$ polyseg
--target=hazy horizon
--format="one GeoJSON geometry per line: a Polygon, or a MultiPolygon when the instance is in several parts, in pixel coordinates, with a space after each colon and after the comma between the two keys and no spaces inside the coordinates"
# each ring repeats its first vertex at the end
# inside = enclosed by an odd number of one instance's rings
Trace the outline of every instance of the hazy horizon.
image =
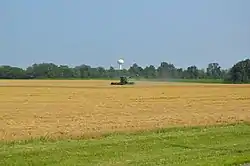
{"type": "Polygon", "coordinates": [[[40,1],[24,0],[20,1],[16,0],[2,0],[0,3],[0,52],[1,58],[0,65],[10,65],[25,68],[34,63],[49,62],[57,64],[65,64],[71,66],[75,66],[83,64],[94,66],[101,66],[107,68],[111,66],[117,67],[116,61],[122,56],[125,60],[124,68],[126,68],[134,63],[144,67],[151,64],[157,66],[163,61],[172,63],[177,67],[185,68],[191,65],[195,65],[200,68],[206,68],[208,63],[217,62],[224,68],[229,68],[236,62],[250,57],[250,12],[249,8],[250,4],[250,0],[202,0],[204,1],[194,0],[187,1],[181,0],[159,0],[155,1],[149,0],[134,1],[130,0],[108,0],[104,1],[98,0],[74,0],[70,1],[62,0],[55,0],[51,1],[47,0],[40,1]]]}

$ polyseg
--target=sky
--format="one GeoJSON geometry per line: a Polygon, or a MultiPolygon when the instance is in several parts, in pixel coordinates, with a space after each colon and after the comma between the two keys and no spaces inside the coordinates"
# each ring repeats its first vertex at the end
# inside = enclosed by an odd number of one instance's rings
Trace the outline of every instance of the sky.
{"type": "Polygon", "coordinates": [[[158,67],[162,61],[168,62],[173,64],[177,67],[187,67],[191,65],[195,65],[200,68],[206,68],[208,63],[213,62],[217,62],[224,68],[230,67],[236,62],[250,57],[250,0],[132,0],[43,0],[39,1],[31,0],[0,0],[0,65],[9,65],[21,67],[27,67],[34,63],[51,62],[57,64],[65,64],[71,66],[86,64],[93,66],[100,66],[107,67],[112,66],[117,67],[116,61],[120,58],[124,58],[125,62],[124,67],[128,67],[135,63],[143,67],[152,64],[158,67]]]}

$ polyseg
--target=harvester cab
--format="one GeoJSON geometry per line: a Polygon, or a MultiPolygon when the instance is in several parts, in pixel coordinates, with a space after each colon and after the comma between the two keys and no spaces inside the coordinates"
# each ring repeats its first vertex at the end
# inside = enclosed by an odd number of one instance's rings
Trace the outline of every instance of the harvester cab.
{"type": "Polygon", "coordinates": [[[120,77],[120,83],[123,84],[127,84],[128,82],[128,78],[126,77],[120,77]]]}

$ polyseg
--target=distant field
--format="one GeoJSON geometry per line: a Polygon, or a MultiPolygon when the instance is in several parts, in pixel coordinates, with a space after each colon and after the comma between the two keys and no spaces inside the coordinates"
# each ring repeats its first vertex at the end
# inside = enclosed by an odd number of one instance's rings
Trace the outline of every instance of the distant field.
{"type": "Polygon", "coordinates": [[[179,126],[208,125],[226,123],[232,123],[238,121],[250,121],[250,85],[231,85],[209,84],[169,83],[138,82],[135,86],[126,86],[122,87],[109,85],[110,81],[76,80],[70,80],[66,81],[60,80],[14,80],[10,81],[6,80],[1,80],[0,85],[0,140],[10,140],[25,139],[43,136],[55,138],[61,137],[96,136],[109,132],[146,130],[150,129],[179,126]]]}
{"type": "Polygon", "coordinates": [[[224,80],[220,79],[174,79],[168,78],[170,79],[139,79],[142,80],[146,81],[161,82],[168,82],[183,83],[204,83],[208,84],[206,83],[211,84],[225,84],[224,80]]]}
{"type": "Polygon", "coordinates": [[[194,83],[218,83],[216,84],[220,83],[224,83],[224,81],[220,79],[172,79],[174,80],[169,80],[175,82],[179,82],[194,83]]]}

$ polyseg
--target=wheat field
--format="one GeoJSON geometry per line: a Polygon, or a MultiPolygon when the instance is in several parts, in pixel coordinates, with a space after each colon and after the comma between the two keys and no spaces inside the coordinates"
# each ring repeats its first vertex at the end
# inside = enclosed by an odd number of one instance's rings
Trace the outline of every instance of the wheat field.
{"type": "Polygon", "coordinates": [[[26,139],[44,136],[53,138],[64,137],[93,136],[97,136],[102,133],[118,131],[132,131],[175,126],[205,125],[227,123],[232,123],[238,121],[250,121],[250,85],[234,85],[200,84],[137,82],[132,86],[111,86],[109,81],[82,81],[70,80],[66,81],[52,80],[2,80],[0,83],[0,140],[9,140],[26,139]]]}

